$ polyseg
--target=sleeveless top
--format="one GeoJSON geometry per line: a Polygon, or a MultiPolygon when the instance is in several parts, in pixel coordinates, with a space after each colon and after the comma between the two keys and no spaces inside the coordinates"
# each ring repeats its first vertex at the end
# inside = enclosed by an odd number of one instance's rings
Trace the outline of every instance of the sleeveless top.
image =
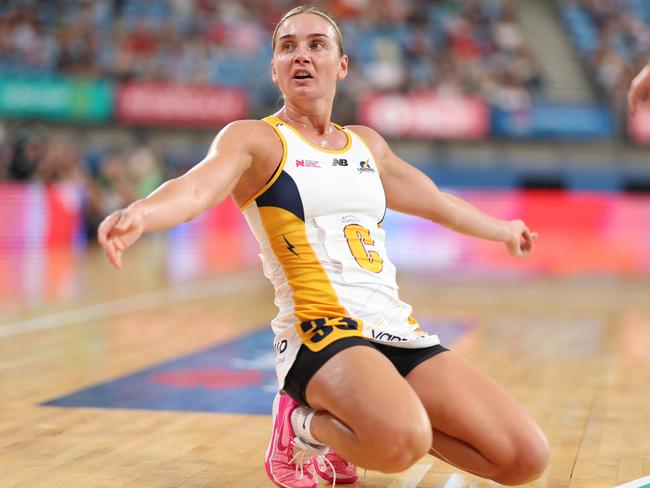
{"type": "Polygon", "coordinates": [[[412,308],[399,299],[395,266],[389,261],[385,247],[385,234],[381,227],[386,209],[386,200],[378,169],[370,151],[360,137],[351,130],[337,126],[346,136],[348,144],[341,150],[322,149],[307,141],[296,129],[272,115],[262,120],[274,128],[282,141],[283,157],[272,177],[241,209],[260,246],[264,273],[275,287],[275,303],[280,311],[271,324],[275,334],[276,366],[281,389],[286,375],[302,343],[315,353],[343,337],[358,336],[399,347],[413,348],[426,347],[439,343],[438,337],[423,332],[411,314],[412,308]]]}

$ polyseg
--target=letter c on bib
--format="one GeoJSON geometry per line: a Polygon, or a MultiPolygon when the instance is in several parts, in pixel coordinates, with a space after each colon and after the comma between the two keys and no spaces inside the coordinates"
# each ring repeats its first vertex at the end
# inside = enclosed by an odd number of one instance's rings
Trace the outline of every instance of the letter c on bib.
{"type": "Polygon", "coordinates": [[[370,235],[370,230],[358,224],[349,224],[344,229],[344,233],[351,252],[357,263],[363,268],[374,273],[378,273],[382,271],[383,267],[383,260],[377,251],[370,250],[365,246],[374,246],[374,241],[370,235]]]}

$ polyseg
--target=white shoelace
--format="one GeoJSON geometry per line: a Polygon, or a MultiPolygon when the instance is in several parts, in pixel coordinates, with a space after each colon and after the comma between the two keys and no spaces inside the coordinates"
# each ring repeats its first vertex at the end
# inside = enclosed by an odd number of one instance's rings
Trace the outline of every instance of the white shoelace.
{"type": "Polygon", "coordinates": [[[326,470],[327,464],[331,469],[333,474],[332,487],[334,488],[336,485],[336,471],[331,461],[324,455],[320,455],[315,457],[319,467],[322,471],[326,470]]]}
{"type": "Polygon", "coordinates": [[[324,456],[329,452],[329,448],[325,446],[322,448],[309,444],[296,437],[292,440],[293,452],[293,456],[290,461],[290,463],[296,463],[296,479],[302,479],[304,476],[304,465],[311,463],[313,458],[321,466],[329,465],[333,473],[333,477],[332,488],[336,487],[336,472],[331,462],[324,456]]]}

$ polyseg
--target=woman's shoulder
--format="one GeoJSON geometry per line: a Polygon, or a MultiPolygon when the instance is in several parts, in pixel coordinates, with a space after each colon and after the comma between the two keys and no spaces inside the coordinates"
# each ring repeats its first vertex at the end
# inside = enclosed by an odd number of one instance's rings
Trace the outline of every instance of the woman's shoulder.
{"type": "Polygon", "coordinates": [[[231,122],[222,129],[215,139],[235,143],[241,146],[247,147],[254,152],[259,152],[259,148],[268,148],[276,142],[280,145],[280,141],[275,133],[274,129],[267,123],[260,120],[250,119],[244,119],[231,122]]]}
{"type": "Polygon", "coordinates": [[[266,135],[273,135],[274,131],[270,125],[262,120],[252,119],[242,119],[231,122],[224,127],[221,132],[230,134],[246,138],[255,139],[259,137],[263,137],[266,135]]]}
{"type": "Polygon", "coordinates": [[[348,125],[344,127],[351,131],[361,138],[362,140],[374,154],[383,154],[387,148],[387,144],[384,138],[375,130],[367,126],[361,125],[348,125]]]}

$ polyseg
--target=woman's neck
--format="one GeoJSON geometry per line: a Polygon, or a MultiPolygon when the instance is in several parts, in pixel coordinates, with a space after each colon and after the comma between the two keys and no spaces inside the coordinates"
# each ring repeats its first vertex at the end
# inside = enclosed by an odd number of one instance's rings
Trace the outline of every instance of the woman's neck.
{"type": "Polygon", "coordinates": [[[324,103],[307,108],[287,102],[277,115],[288,123],[300,130],[304,130],[318,136],[325,137],[332,133],[333,127],[330,119],[331,117],[332,107],[331,103],[324,103]]]}

